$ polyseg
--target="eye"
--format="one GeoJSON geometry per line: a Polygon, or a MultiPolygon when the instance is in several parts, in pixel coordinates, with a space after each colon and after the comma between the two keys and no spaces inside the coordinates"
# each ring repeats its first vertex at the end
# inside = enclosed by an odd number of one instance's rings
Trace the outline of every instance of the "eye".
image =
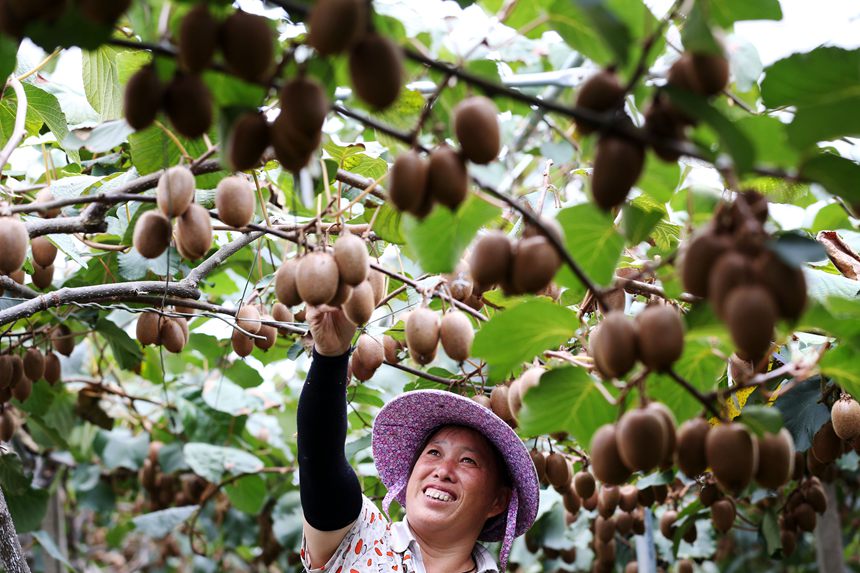
{"type": "Polygon", "coordinates": [[[427,455],[435,456],[439,455],[439,451],[437,449],[433,448],[429,449],[426,452],[427,455]]]}
{"type": "Polygon", "coordinates": [[[461,460],[469,464],[476,465],[477,465],[477,463],[473,458],[467,457],[465,457],[461,460]]]}

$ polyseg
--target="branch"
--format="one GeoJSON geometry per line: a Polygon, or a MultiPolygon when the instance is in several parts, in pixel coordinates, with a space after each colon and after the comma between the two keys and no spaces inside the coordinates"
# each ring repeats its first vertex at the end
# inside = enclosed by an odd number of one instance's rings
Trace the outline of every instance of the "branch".
{"type": "Polygon", "coordinates": [[[11,155],[26,135],[26,126],[25,122],[28,103],[25,91],[20,81],[13,74],[9,79],[8,84],[14,89],[17,99],[16,114],[14,127],[11,135],[5,146],[0,151],[0,175],[6,163],[11,155]]]}
{"type": "Polygon", "coordinates": [[[699,402],[703,404],[708,411],[719,420],[724,420],[722,413],[714,406],[713,401],[703,394],[682,377],[673,369],[670,369],[665,372],[671,377],[689,393],[695,397],[699,402]]]}
{"type": "Polygon", "coordinates": [[[27,563],[14,526],[2,488],[0,488],[0,560],[8,573],[31,573],[27,563]]]}
{"type": "Polygon", "coordinates": [[[254,231],[256,232],[244,234],[231,242],[223,246],[211,256],[202,263],[196,267],[183,279],[178,283],[184,288],[189,288],[194,290],[198,294],[187,298],[199,298],[199,292],[196,290],[201,280],[231,256],[246,246],[264,235],[264,231],[254,231]]]}
{"type": "Polygon", "coordinates": [[[8,292],[10,291],[22,297],[30,299],[35,298],[41,294],[17,282],[8,276],[4,275],[0,275],[0,290],[8,292]]]}
{"type": "Polygon", "coordinates": [[[430,374],[421,370],[413,368],[397,363],[393,363],[386,360],[385,359],[384,364],[408,373],[431,381],[450,386],[452,386],[463,380],[458,379],[450,379],[430,374]]]}

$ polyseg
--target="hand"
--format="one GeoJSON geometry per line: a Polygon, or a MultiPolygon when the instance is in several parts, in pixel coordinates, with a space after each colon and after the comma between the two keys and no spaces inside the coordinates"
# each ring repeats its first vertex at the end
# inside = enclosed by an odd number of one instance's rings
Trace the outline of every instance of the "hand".
{"type": "Polygon", "coordinates": [[[340,356],[348,351],[357,326],[350,321],[340,308],[324,305],[307,307],[306,317],[313,338],[316,351],[323,356],[340,356]]]}

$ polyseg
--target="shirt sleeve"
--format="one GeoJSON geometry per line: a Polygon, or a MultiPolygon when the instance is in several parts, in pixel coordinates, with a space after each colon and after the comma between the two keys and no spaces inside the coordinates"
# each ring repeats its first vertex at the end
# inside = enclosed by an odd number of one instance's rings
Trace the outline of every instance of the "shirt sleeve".
{"type": "Polygon", "coordinates": [[[363,495],[363,502],[360,514],[353,526],[346,534],[335,552],[326,564],[320,568],[311,569],[312,558],[307,547],[307,542],[303,535],[300,554],[303,565],[307,573],[324,573],[340,571],[347,573],[352,570],[359,571],[366,571],[370,563],[376,560],[376,556],[379,551],[387,551],[388,537],[388,521],[382,513],[369,498],[363,495]]]}

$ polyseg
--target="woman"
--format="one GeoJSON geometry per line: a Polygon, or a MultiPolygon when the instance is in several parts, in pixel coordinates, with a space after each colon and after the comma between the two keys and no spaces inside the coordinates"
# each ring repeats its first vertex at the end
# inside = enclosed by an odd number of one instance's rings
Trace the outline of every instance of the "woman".
{"type": "Polygon", "coordinates": [[[396,498],[408,515],[402,522],[391,524],[362,493],[360,485],[343,452],[347,426],[345,398],[349,348],[356,328],[338,308],[309,308],[307,315],[314,341],[314,357],[298,405],[298,444],[301,498],[304,516],[304,538],[301,556],[307,571],[356,572],[396,571],[403,573],[481,573],[503,571],[514,536],[523,534],[532,525],[538,509],[539,483],[527,449],[515,433],[487,408],[450,392],[430,391],[407,392],[382,408],[373,425],[373,456],[380,478],[388,490],[383,503],[384,510],[396,498]],[[503,541],[500,568],[479,541],[503,541]]]}

